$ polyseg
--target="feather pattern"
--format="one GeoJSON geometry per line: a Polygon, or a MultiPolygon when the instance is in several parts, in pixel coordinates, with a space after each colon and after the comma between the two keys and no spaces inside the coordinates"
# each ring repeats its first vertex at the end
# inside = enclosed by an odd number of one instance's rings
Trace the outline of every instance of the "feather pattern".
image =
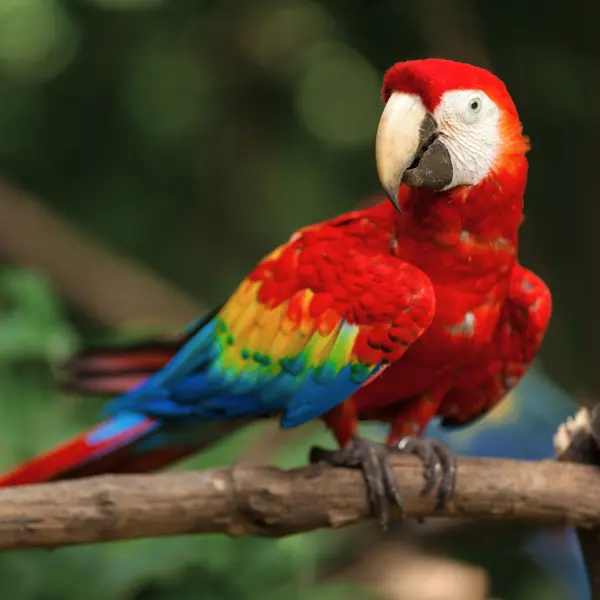
{"type": "Polygon", "coordinates": [[[282,414],[281,427],[294,427],[320,416],[348,397],[368,379],[400,355],[423,332],[433,316],[434,302],[428,280],[422,273],[401,261],[371,253],[342,227],[309,228],[266,258],[218,311],[197,328],[168,364],[134,390],[116,399],[108,408],[110,415],[126,410],[161,418],[182,418],[202,420],[222,420],[282,414]],[[330,281],[323,279],[323,271],[315,267],[329,255],[335,256],[347,269],[335,271],[330,281]],[[389,294],[391,306],[379,303],[369,291],[370,284],[377,284],[389,294]],[[400,289],[411,291],[409,303],[401,293],[395,302],[391,294],[400,289]],[[362,282],[355,297],[351,293],[347,281],[362,282]]]}
{"type": "Polygon", "coordinates": [[[393,240],[394,215],[362,211],[309,227],[295,234],[292,239],[265,258],[224,304],[190,326],[182,335],[161,341],[129,345],[114,350],[95,348],[83,352],[69,364],[73,377],[66,387],[94,393],[116,391],[123,392],[107,405],[107,420],[60,446],[37,457],[0,478],[0,487],[106,472],[128,472],[161,468],[234,431],[250,419],[278,415],[284,428],[295,427],[326,413],[403,355],[407,348],[428,328],[436,308],[429,277],[395,256],[393,240]]]}

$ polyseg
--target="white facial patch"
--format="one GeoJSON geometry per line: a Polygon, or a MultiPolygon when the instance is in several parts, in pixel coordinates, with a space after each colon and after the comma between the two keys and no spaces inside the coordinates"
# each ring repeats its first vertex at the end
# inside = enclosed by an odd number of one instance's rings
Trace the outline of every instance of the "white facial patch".
{"type": "Polygon", "coordinates": [[[453,180],[446,189],[461,185],[475,185],[481,182],[489,173],[497,158],[500,141],[499,123],[500,115],[498,107],[484,92],[477,90],[456,90],[445,93],[433,114],[439,127],[440,135],[451,157],[453,169],[453,180]]]}

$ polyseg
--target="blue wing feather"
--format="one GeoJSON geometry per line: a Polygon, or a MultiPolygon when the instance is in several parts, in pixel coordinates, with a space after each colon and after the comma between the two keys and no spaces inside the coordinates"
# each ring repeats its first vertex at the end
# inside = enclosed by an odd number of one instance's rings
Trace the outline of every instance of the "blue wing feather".
{"type": "MultiPolygon", "coordinates": [[[[219,324],[215,318],[205,323],[163,369],[152,376],[135,389],[113,400],[105,409],[109,416],[125,411],[132,411],[159,418],[204,420],[222,420],[258,417],[283,412],[282,428],[292,428],[322,415],[354,393],[364,381],[364,377],[357,377],[356,365],[348,364],[339,368],[327,362],[318,367],[306,367],[307,359],[302,354],[281,359],[279,372],[273,376],[264,365],[248,359],[248,367],[240,372],[225,368],[219,360],[222,345],[217,335],[219,324]]],[[[340,335],[332,350],[346,343],[356,330],[356,326],[342,325],[339,329],[340,335]]],[[[367,374],[377,369],[380,364],[360,370],[367,374]]]]}

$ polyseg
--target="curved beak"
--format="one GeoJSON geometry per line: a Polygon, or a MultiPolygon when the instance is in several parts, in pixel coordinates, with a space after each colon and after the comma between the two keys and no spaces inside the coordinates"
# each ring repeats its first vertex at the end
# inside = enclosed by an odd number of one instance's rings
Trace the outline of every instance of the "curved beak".
{"type": "Polygon", "coordinates": [[[438,136],[438,126],[433,116],[428,112],[419,96],[395,91],[388,100],[379,123],[376,140],[376,159],[379,179],[388,196],[396,208],[401,212],[398,198],[399,186],[403,182],[412,187],[424,187],[440,191],[452,183],[452,165],[449,153],[438,136]]]}

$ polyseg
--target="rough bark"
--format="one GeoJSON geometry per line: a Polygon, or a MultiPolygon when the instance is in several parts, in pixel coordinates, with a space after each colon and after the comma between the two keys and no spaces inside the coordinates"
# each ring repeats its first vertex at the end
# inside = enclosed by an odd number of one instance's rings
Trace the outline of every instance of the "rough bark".
{"type": "MultiPolygon", "coordinates": [[[[329,468],[321,465],[287,471],[266,467],[251,467],[146,475],[108,475],[82,480],[0,489],[0,549],[51,547],[125,539],[198,533],[223,533],[234,536],[251,534],[276,537],[326,527],[342,527],[368,518],[365,489],[360,471],[329,468]]],[[[439,515],[485,519],[521,519],[536,522],[574,525],[580,527],[600,526],[600,472],[595,467],[550,461],[534,462],[460,458],[455,497],[439,515]]],[[[413,456],[399,456],[392,459],[399,482],[405,494],[406,513],[410,516],[432,516],[435,494],[422,497],[422,466],[413,456]]]]}

